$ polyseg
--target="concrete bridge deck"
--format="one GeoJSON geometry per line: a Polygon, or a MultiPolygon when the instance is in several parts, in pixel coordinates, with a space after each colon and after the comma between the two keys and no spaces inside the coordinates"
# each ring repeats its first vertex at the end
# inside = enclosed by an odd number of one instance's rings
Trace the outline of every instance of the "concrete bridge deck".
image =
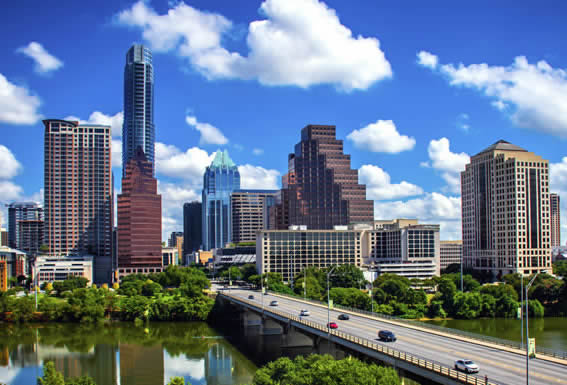
{"type": "MultiPolygon", "coordinates": [[[[348,321],[338,320],[338,315],[344,311],[331,310],[330,319],[338,324],[339,328],[330,332],[331,341],[440,383],[449,384],[459,383],[484,384],[487,378],[489,384],[504,384],[513,385],[526,383],[525,370],[525,356],[518,350],[440,334],[429,331],[351,313],[348,321]],[[455,360],[462,358],[473,359],[480,367],[480,373],[476,375],[465,375],[452,369],[455,360]],[[384,329],[396,333],[397,342],[383,342],[377,339],[377,332],[384,329]]],[[[319,305],[273,294],[262,296],[259,292],[238,289],[220,291],[221,296],[232,302],[256,312],[262,312],[262,298],[265,315],[303,330],[327,339],[327,309],[319,305]],[[300,309],[307,309],[312,314],[308,317],[299,317],[300,309]],[[268,306],[271,300],[278,300],[278,307],[268,306]],[[254,299],[248,299],[248,295],[253,295],[254,299]]],[[[546,385],[550,384],[567,385],[567,366],[562,360],[534,358],[530,360],[530,383],[534,385],[546,385]]]]}

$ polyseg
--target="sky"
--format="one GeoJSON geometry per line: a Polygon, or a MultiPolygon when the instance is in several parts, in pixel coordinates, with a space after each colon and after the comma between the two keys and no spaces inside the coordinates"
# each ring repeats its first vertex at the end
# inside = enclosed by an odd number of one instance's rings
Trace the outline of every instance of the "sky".
{"type": "MultiPolygon", "coordinates": [[[[567,208],[567,161],[564,149],[567,135],[567,52],[565,47],[567,3],[556,1],[440,1],[274,0],[109,1],[92,3],[63,0],[54,2],[36,1],[0,5],[0,203],[29,199],[42,201],[43,175],[43,118],[65,118],[112,125],[112,157],[116,192],[120,192],[123,77],[126,51],[135,42],[152,48],[155,79],[156,168],[163,209],[163,238],[173,231],[182,231],[182,203],[200,199],[203,172],[218,149],[227,149],[240,170],[243,188],[281,188],[281,177],[287,170],[287,157],[300,138],[301,128],[308,124],[336,124],[338,139],[344,140],[344,148],[374,204],[375,219],[416,217],[423,223],[440,223],[442,239],[461,239],[459,174],[471,157],[501,138],[542,156],[550,162],[551,191],[562,194],[562,214],[567,208]]],[[[563,222],[562,239],[567,240],[567,221],[563,222]]]]}

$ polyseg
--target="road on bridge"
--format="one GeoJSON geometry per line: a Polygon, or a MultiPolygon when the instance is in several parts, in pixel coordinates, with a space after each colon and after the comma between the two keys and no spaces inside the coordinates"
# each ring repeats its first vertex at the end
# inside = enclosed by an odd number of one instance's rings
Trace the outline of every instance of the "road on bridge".
{"type": "MultiPolygon", "coordinates": [[[[480,377],[488,376],[488,381],[511,385],[526,384],[525,372],[526,368],[525,356],[496,347],[492,348],[469,342],[430,333],[424,330],[417,330],[379,320],[371,319],[349,313],[350,320],[339,320],[338,316],[343,312],[331,309],[330,320],[338,324],[338,330],[351,335],[368,339],[380,344],[430,360],[438,362],[452,368],[455,360],[464,358],[473,360],[480,366],[480,377]],[[383,342],[378,339],[377,334],[379,330],[388,330],[394,332],[397,338],[397,342],[383,342]]],[[[304,318],[326,326],[328,313],[326,308],[292,299],[271,294],[262,296],[260,292],[240,289],[224,289],[225,293],[253,302],[261,309],[261,301],[264,296],[264,306],[266,310],[274,309],[298,316],[301,309],[309,310],[310,316],[304,318]],[[269,305],[272,300],[278,301],[278,306],[273,308],[269,305]],[[254,300],[248,299],[248,295],[254,295],[254,300]]],[[[536,358],[530,360],[530,384],[534,385],[545,384],[567,385],[567,366],[536,358]]]]}

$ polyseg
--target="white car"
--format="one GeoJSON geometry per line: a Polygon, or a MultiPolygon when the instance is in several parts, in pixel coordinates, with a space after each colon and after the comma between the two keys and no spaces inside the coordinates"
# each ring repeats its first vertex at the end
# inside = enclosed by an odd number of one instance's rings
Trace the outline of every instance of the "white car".
{"type": "Polygon", "coordinates": [[[478,373],[479,371],[479,366],[472,361],[471,360],[461,359],[463,360],[459,360],[455,361],[455,369],[466,373],[478,373]]]}
{"type": "Polygon", "coordinates": [[[310,314],[309,310],[306,310],[304,309],[300,311],[300,316],[310,316],[310,314]]]}

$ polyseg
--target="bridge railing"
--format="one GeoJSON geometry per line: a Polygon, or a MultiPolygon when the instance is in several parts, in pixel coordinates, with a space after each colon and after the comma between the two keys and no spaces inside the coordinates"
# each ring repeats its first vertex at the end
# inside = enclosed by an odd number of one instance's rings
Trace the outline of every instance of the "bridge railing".
{"type": "MultiPolygon", "coordinates": [[[[387,347],[365,338],[356,336],[336,330],[328,329],[325,325],[302,318],[292,314],[274,309],[263,309],[263,313],[270,313],[293,321],[342,339],[366,348],[409,363],[424,369],[432,371],[441,375],[461,382],[465,384],[482,385],[502,385],[493,381],[489,381],[489,378],[464,373],[458,371],[439,362],[387,347]]],[[[224,293],[219,295],[229,297],[237,301],[243,302],[255,308],[259,308],[256,302],[224,293]]]]}
{"type": "MultiPolygon", "coordinates": [[[[525,344],[522,348],[520,342],[498,338],[446,327],[436,325],[420,321],[393,316],[334,304],[332,308],[339,310],[343,310],[355,313],[359,313],[381,319],[390,320],[415,326],[426,329],[434,330],[445,333],[491,343],[503,346],[519,349],[525,349],[525,344]]],[[[536,353],[563,359],[567,359],[567,352],[550,349],[536,345],[536,353]]],[[[275,292],[272,292],[276,295],[296,300],[300,300],[327,307],[327,302],[309,299],[306,300],[302,297],[275,292]]]]}

